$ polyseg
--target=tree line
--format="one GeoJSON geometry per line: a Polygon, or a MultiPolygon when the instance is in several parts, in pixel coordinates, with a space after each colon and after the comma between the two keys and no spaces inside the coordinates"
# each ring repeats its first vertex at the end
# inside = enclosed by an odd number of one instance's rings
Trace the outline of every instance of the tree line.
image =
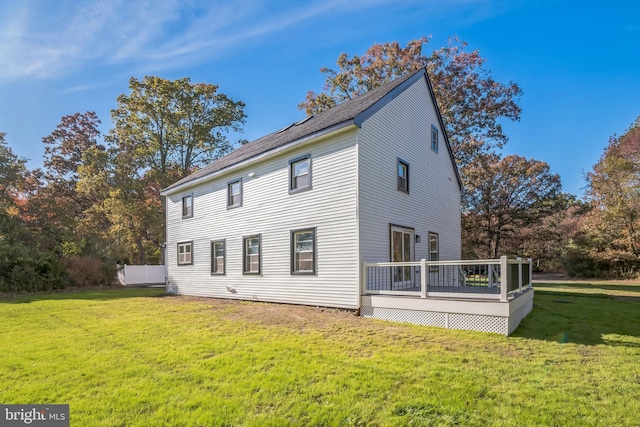
{"type": "MultiPolygon", "coordinates": [[[[241,131],[245,120],[244,103],[219,92],[215,84],[193,83],[187,78],[170,81],[156,76],[129,80],[129,94],[121,94],[111,115],[113,127],[103,136],[98,129],[101,121],[93,111],[65,116],[51,133],[44,137],[43,167],[29,170],[26,159],[13,154],[5,134],[0,132],[0,291],[57,289],[70,284],[81,286],[107,284],[114,278],[116,263],[161,263],[166,211],[159,190],[229,152],[236,146],[229,138],[230,131],[241,131]]],[[[463,254],[465,258],[484,258],[504,255],[531,256],[540,270],[565,272],[580,276],[635,276],[640,266],[640,118],[620,137],[613,135],[601,158],[587,175],[587,192],[584,201],[562,191],[560,177],[544,162],[515,155],[501,157],[499,150],[509,141],[500,124],[501,120],[520,120],[522,89],[514,82],[503,83],[495,81],[478,51],[468,51],[467,44],[453,37],[446,46],[424,54],[430,39],[422,37],[402,47],[396,42],[372,45],[362,56],[340,54],[336,69],[322,68],[326,88],[320,93],[309,92],[299,107],[311,116],[420,68],[427,67],[463,184],[463,254]]]]}

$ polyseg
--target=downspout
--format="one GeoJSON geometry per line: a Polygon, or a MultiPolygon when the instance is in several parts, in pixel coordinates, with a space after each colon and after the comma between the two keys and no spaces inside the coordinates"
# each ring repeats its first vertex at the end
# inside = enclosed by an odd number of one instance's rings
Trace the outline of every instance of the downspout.
{"type": "Polygon", "coordinates": [[[360,228],[360,212],[359,207],[360,185],[359,151],[360,151],[359,139],[360,127],[356,131],[356,142],[355,146],[356,166],[355,170],[356,176],[356,213],[355,211],[356,219],[356,230],[357,252],[357,315],[361,316],[362,298],[362,280],[364,280],[364,276],[362,266],[361,251],[360,228]]]}

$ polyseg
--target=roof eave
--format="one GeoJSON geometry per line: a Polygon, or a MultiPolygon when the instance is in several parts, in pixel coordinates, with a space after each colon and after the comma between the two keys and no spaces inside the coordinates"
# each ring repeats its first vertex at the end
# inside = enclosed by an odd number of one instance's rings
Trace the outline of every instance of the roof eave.
{"type": "Polygon", "coordinates": [[[187,188],[198,185],[202,183],[215,178],[220,175],[225,174],[238,168],[246,166],[254,162],[267,158],[304,143],[317,139],[327,137],[333,134],[346,129],[354,124],[354,120],[350,119],[302,137],[280,146],[276,147],[223,168],[193,180],[188,181],[178,185],[168,187],[160,191],[160,195],[165,197],[178,192],[183,191],[187,188]]]}

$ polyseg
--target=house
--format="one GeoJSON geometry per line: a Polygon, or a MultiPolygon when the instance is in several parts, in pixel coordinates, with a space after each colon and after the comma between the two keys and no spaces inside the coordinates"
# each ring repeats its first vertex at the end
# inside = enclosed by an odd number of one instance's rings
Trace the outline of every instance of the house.
{"type": "MultiPolygon", "coordinates": [[[[167,263],[167,289],[169,293],[355,309],[363,309],[363,296],[371,279],[381,276],[389,291],[418,292],[446,266],[438,264],[461,259],[461,182],[426,70],[421,69],[319,114],[302,120],[247,144],[163,190],[161,194],[166,197],[167,263]],[[367,279],[367,263],[403,263],[367,279]]],[[[465,273],[458,268],[449,278],[457,282],[465,273]]],[[[369,314],[376,317],[369,298],[369,314]]],[[[394,309],[381,307],[382,312],[394,309]]]]}

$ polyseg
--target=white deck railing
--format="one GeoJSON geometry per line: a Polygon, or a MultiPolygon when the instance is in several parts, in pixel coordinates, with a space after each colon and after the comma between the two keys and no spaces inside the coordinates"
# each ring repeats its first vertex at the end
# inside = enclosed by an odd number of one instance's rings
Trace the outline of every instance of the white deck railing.
{"type": "Polygon", "coordinates": [[[363,295],[379,294],[405,296],[413,296],[423,298],[433,297],[498,299],[507,302],[509,293],[520,292],[524,288],[531,287],[532,267],[532,258],[524,260],[522,258],[510,259],[504,256],[499,259],[443,261],[433,261],[397,262],[362,263],[361,286],[363,295]]]}

